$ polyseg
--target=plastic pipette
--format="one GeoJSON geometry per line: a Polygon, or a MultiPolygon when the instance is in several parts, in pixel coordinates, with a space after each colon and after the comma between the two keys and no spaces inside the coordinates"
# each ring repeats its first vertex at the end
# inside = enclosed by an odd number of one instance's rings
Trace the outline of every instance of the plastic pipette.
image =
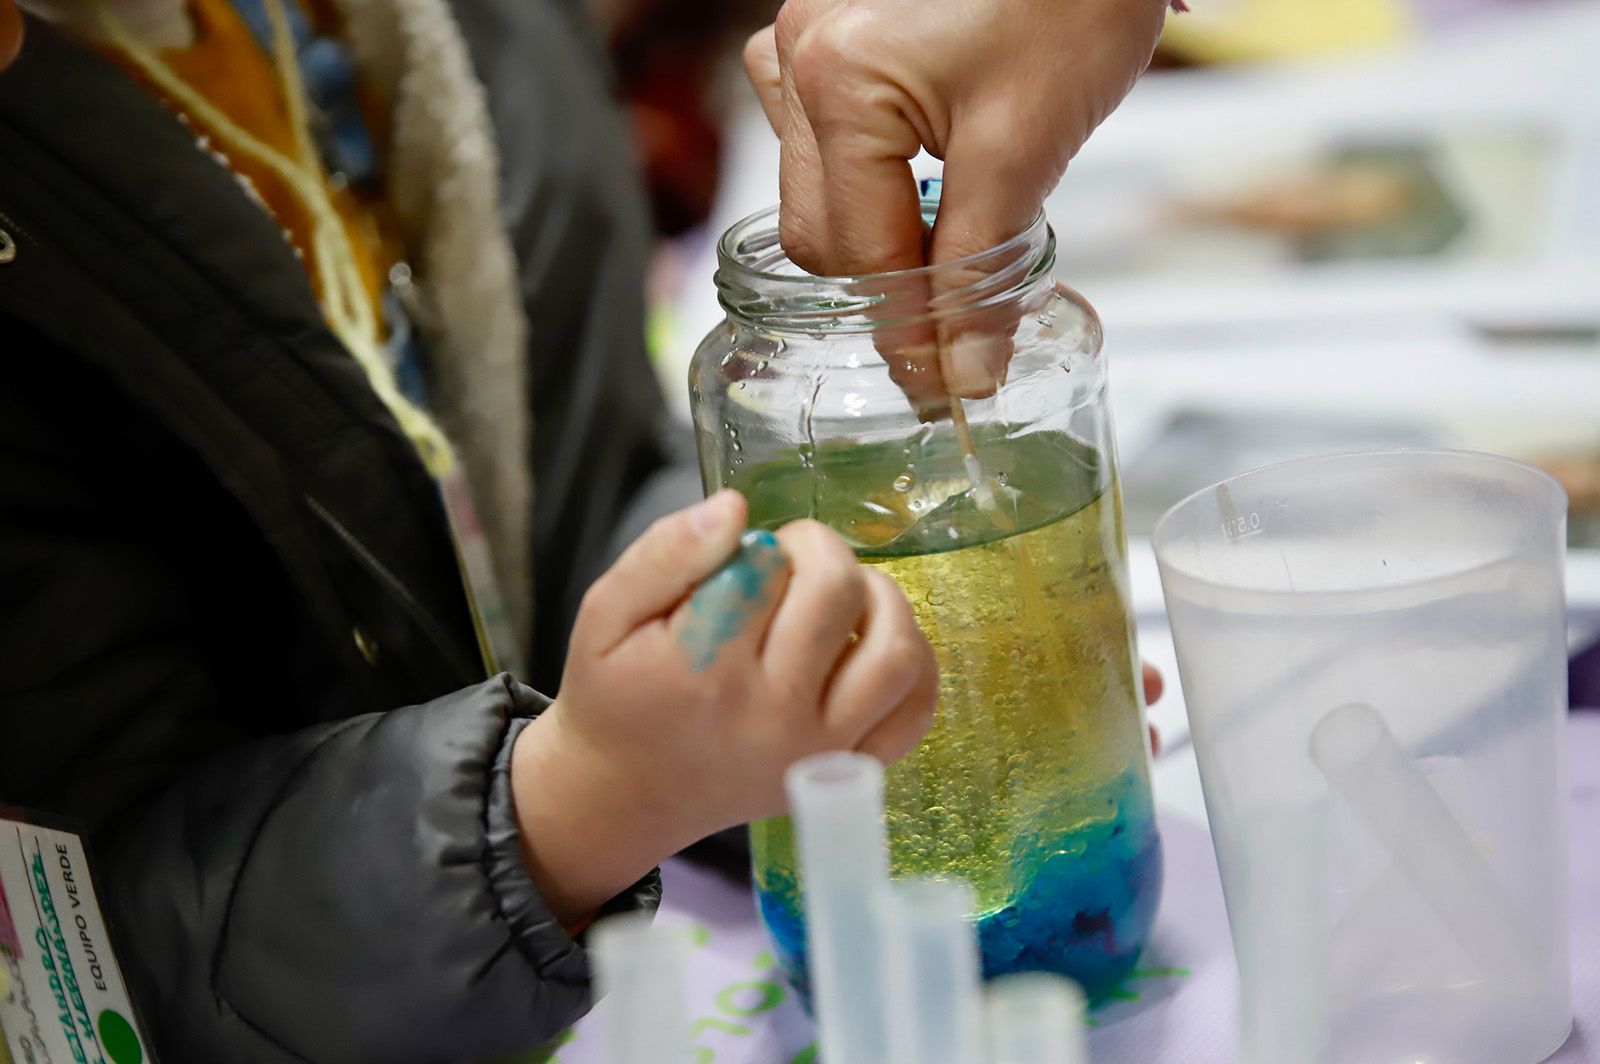
{"type": "Polygon", "coordinates": [[[1400,748],[1381,715],[1369,705],[1351,704],[1332,709],[1314,728],[1310,742],[1310,757],[1327,779],[1331,789],[1349,804],[1398,868],[1420,892],[1466,952],[1480,964],[1486,977],[1531,985],[1538,972],[1525,944],[1533,940],[1516,930],[1524,922],[1493,869],[1479,853],[1473,841],[1414,762],[1400,748]]]}
{"type": "Polygon", "coordinates": [[[1088,1057],[1084,1034],[1085,1003],[1081,990],[1067,978],[1047,973],[1026,973],[999,978],[990,987],[983,1002],[990,1064],[1086,1064],[1088,1057]]]}
{"type": "Polygon", "coordinates": [[[598,988],[605,1001],[596,1016],[605,1064],[690,1064],[691,1056],[686,988],[684,939],[670,929],[653,925],[650,917],[640,912],[613,916],[597,923],[591,932],[598,988]]]}
{"type": "Polygon", "coordinates": [[[978,945],[970,914],[977,908],[973,889],[962,880],[925,878],[895,882],[883,898],[882,921],[885,936],[884,995],[889,1014],[890,1064],[967,1064],[982,1059],[982,1021],[978,945]]]}
{"type": "Polygon", "coordinates": [[[829,1064],[883,1064],[887,1051],[886,1014],[880,984],[882,937],[878,911],[888,887],[889,865],[883,810],[883,767],[873,757],[858,753],[827,753],[804,759],[790,768],[786,776],[804,889],[810,976],[822,1058],[829,1064]]]}
{"type": "MultiPolygon", "coordinates": [[[[1008,532],[1013,531],[1001,517],[993,489],[984,473],[961,398],[953,393],[948,400],[949,411],[959,447],[962,453],[964,468],[970,483],[974,500],[984,512],[995,517],[1002,530],[1008,532]]],[[[925,204],[929,202],[938,203],[942,198],[942,178],[925,178],[918,182],[918,194],[925,204]]],[[[923,239],[925,251],[931,243],[932,228],[925,219],[923,225],[923,239]]]]}

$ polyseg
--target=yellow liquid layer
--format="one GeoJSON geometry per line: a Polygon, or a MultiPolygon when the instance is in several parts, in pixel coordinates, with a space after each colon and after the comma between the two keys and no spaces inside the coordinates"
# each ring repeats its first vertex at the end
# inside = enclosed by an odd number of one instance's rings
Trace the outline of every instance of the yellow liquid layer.
{"type": "MultiPolygon", "coordinates": [[[[1131,772],[1148,786],[1144,731],[1123,576],[1118,495],[1114,486],[1074,512],[1026,532],[941,552],[884,557],[862,551],[863,561],[890,574],[904,588],[941,664],[942,676],[938,720],[916,751],[888,770],[886,801],[892,865],[896,875],[929,874],[961,876],[977,891],[980,914],[996,911],[1017,899],[1047,853],[1081,829],[1117,818],[1119,809],[1108,797],[1131,772]]],[[[794,877],[795,861],[790,823],[782,818],[755,826],[757,885],[779,891],[794,877]]]]}
{"type": "Polygon", "coordinates": [[[907,592],[922,628],[934,645],[942,670],[940,709],[933,730],[914,753],[887,773],[886,803],[893,863],[900,874],[935,873],[965,877],[978,893],[980,912],[1005,906],[1026,884],[1012,881],[1015,842],[1059,836],[1085,820],[1114,815],[1101,798],[1108,784],[1144,759],[1140,703],[1134,685],[1130,619],[1120,585],[1122,561],[1104,553],[1113,518],[1104,495],[1074,514],[1028,533],[947,553],[866,561],[892,575],[907,592]]]}

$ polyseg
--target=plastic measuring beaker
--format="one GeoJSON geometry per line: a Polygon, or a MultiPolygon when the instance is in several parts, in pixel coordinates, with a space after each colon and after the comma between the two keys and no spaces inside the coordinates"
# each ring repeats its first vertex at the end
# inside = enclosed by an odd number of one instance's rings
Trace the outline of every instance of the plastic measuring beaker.
{"type": "Polygon", "coordinates": [[[1172,508],[1156,527],[1154,538],[1241,978],[1241,1064],[1533,1064],[1558,1049],[1570,1030],[1565,771],[1564,494],[1549,477],[1509,459],[1456,452],[1406,451],[1326,457],[1271,466],[1206,489],[1172,508]]]}

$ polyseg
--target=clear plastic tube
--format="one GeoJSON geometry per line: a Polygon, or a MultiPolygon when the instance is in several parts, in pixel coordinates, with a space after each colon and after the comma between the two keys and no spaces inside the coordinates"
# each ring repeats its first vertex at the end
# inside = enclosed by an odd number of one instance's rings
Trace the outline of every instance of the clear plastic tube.
{"type": "Polygon", "coordinates": [[[885,896],[882,913],[885,942],[884,993],[888,1009],[891,1064],[965,1064],[982,1059],[982,1021],[978,948],[971,916],[977,905],[971,885],[957,879],[921,878],[895,882],[885,896]]]}
{"type": "Polygon", "coordinates": [[[872,757],[857,753],[828,753],[804,759],[789,769],[786,779],[804,884],[809,962],[822,1059],[829,1064],[882,1064],[887,1054],[886,1012],[879,976],[882,969],[883,937],[879,910],[888,887],[889,865],[885,824],[883,766],[872,757]]]}
{"type": "Polygon", "coordinates": [[[1332,788],[1356,813],[1404,875],[1416,887],[1469,955],[1477,960],[1485,977],[1522,984],[1509,989],[1522,990],[1538,976],[1538,967],[1528,953],[1515,905],[1469,836],[1419,768],[1399,746],[1381,715],[1369,705],[1349,704],[1330,711],[1312,731],[1309,754],[1332,788]]]}
{"type": "Polygon", "coordinates": [[[1046,973],[1025,973],[1002,978],[992,983],[985,997],[984,1008],[989,1064],[1087,1064],[1088,1058],[1084,1028],[1085,1000],[1077,985],[1064,977],[1046,973]]]}
{"type": "Polygon", "coordinates": [[[612,916],[596,924],[591,933],[598,989],[604,1000],[596,1015],[604,1064],[689,1064],[691,1059],[686,983],[686,953],[684,939],[670,929],[654,925],[650,917],[640,912],[612,916]]]}

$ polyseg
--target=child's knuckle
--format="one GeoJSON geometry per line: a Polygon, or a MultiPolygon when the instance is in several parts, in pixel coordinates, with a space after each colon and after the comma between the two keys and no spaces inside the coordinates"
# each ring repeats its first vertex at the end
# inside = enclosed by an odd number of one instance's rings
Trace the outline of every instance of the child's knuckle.
{"type": "Polygon", "coordinates": [[[921,637],[912,632],[901,631],[891,638],[886,647],[881,664],[885,672],[899,675],[921,672],[925,663],[924,647],[921,637]]]}
{"type": "Polygon", "coordinates": [[[810,573],[813,590],[830,610],[858,613],[865,598],[865,587],[857,564],[853,558],[827,558],[810,573]]]}
{"type": "Polygon", "coordinates": [[[803,518],[788,523],[781,531],[781,538],[792,544],[798,550],[809,554],[827,551],[832,545],[832,540],[838,537],[825,525],[814,518],[803,518]]]}

